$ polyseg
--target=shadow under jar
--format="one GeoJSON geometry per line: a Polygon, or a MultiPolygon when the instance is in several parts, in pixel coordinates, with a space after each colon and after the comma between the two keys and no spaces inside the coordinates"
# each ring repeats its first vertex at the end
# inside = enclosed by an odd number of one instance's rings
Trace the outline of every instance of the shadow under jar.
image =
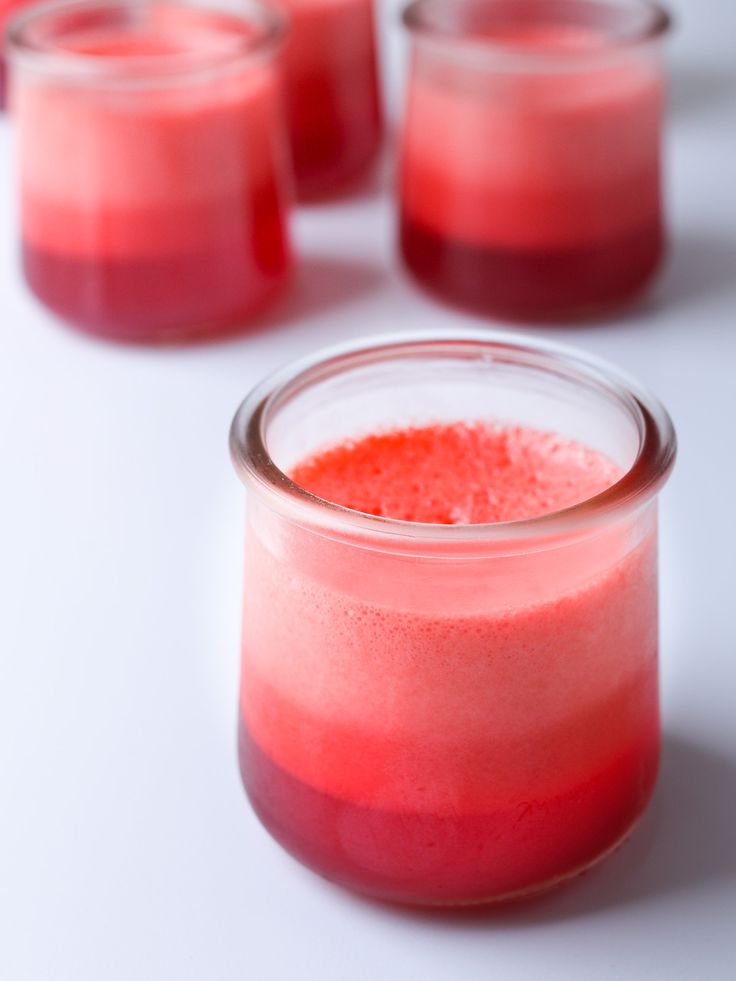
{"type": "Polygon", "coordinates": [[[657,773],[660,736],[657,671],[656,497],[673,464],[675,445],[670,420],[660,404],[614,371],[563,349],[501,335],[397,340],[333,351],[289,368],[255,389],[236,414],[231,434],[232,457],[248,491],[239,749],[243,781],[255,811],[268,830],[298,859],[330,880],[376,897],[413,904],[458,904],[486,902],[539,892],[589,867],[625,838],[648,802],[657,773]]]}
{"type": "Polygon", "coordinates": [[[72,0],[35,7],[15,18],[9,30],[13,113],[17,116],[24,274],[32,290],[51,310],[91,333],[120,340],[150,342],[204,337],[240,329],[282,286],[291,263],[286,218],[289,176],[285,128],[281,114],[276,56],[284,33],[280,15],[248,1],[210,5],[170,2],[139,4],[129,0],[72,0]]]}
{"type": "Polygon", "coordinates": [[[294,171],[298,196],[306,201],[337,193],[363,175],[375,158],[380,144],[382,128],[375,35],[375,0],[277,0],[277,4],[288,17],[290,28],[283,55],[284,89],[294,171]]]}
{"type": "Polygon", "coordinates": [[[412,36],[412,56],[401,148],[400,179],[400,244],[405,264],[423,286],[445,299],[486,314],[517,320],[555,320],[599,313],[631,298],[645,286],[659,265],[663,248],[660,147],[664,88],[661,43],[670,23],[666,12],[645,0],[418,0],[405,10],[404,21],[412,36]]]}

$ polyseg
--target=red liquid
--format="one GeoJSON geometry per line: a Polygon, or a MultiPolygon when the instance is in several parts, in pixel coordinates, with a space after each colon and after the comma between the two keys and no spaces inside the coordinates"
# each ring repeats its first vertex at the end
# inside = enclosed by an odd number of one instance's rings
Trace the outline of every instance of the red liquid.
{"type": "Polygon", "coordinates": [[[305,198],[322,196],[340,188],[363,173],[374,159],[379,145],[382,130],[374,34],[374,8],[371,0],[280,0],[290,20],[291,30],[283,57],[286,103],[298,196],[305,198]]]}
{"type": "Polygon", "coordinates": [[[627,296],[633,296],[646,285],[659,264],[663,249],[663,232],[660,223],[614,240],[581,247],[545,250],[484,248],[441,235],[403,215],[400,227],[400,245],[405,264],[427,290],[458,304],[483,313],[510,318],[541,320],[567,315],[583,314],[605,308],[627,296]]]}
{"type": "Polygon", "coordinates": [[[290,262],[286,216],[286,149],[279,123],[280,94],[275,68],[258,60],[219,74],[185,71],[240,49],[251,28],[237,19],[184,7],[157,5],[148,9],[140,27],[82,28],[64,40],[64,49],[91,60],[106,59],[124,74],[119,87],[73,85],[53,76],[39,84],[19,71],[16,107],[19,129],[24,270],[30,287],[52,310],[85,329],[105,337],[131,341],[155,341],[207,336],[241,328],[283,284],[290,262]],[[183,71],[180,82],[140,87],[124,85],[126,72],[145,72],[148,58],[154,73],[162,58],[183,71]]]}
{"type": "Polygon", "coordinates": [[[547,885],[585,868],[622,839],[648,802],[657,774],[659,747],[657,731],[643,735],[645,739],[585,781],[541,801],[531,797],[490,813],[453,815],[384,810],[361,806],[315,789],[276,765],[254,742],[241,720],[239,732],[239,756],[242,776],[255,812],[274,837],[299,861],[336,883],[381,898],[411,904],[470,902],[533,893],[541,882],[547,885]]]}
{"type": "Polygon", "coordinates": [[[662,97],[660,68],[646,55],[611,58],[604,34],[539,28],[496,33],[495,41],[533,58],[549,52],[571,59],[566,71],[555,72],[540,63],[528,73],[478,67],[425,52],[416,54],[410,85],[401,163],[401,249],[408,268],[426,288],[452,302],[511,318],[557,319],[619,304],[640,290],[656,269],[662,253],[662,229],[659,150],[662,97]],[[575,60],[582,52],[590,52],[577,69],[575,60]]]}
{"type": "MultiPolygon", "coordinates": [[[[72,255],[24,244],[23,263],[27,283],[44,304],[65,319],[96,334],[127,341],[203,336],[238,328],[279,290],[288,261],[282,207],[274,186],[257,189],[250,201],[226,200],[217,208],[224,227],[229,223],[232,227],[229,239],[218,235],[212,245],[196,251],[136,256],[72,255]],[[239,233],[237,215],[252,215],[253,227],[251,234],[239,233]]],[[[139,225],[197,227],[202,215],[183,208],[177,213],[137,216],[139,225]]],[[[134,221],[133,215],[120,216],[129,227],[134,221]]]]}
{"type": "MultiPolygon", "coordinates": [[[[244,784],[263,823],[294,855],[330,879],[374,895],[405,902],[467,903],[535,891],[586,867],[622,839],[647,803],[656,775],[659,741],[656,652],[656,563],[653,537],[633,543],[630,529],[618,526],[573,547],[505,558],[500,566],[472,559],[451,568],[338,543],[294,526],[283,527],[268,514],[251,514],[247,542],[240,750],[244,784]]],[[[439,523],[513,520],[562,508],[601,492],[619,477],[615,466],[598,454],[556,436],[523,429],[495,429],[480,424],[432,427],[377,434],[326,451],[297,465],[292,477],[319,496],[372,514],[439,523]]]]}

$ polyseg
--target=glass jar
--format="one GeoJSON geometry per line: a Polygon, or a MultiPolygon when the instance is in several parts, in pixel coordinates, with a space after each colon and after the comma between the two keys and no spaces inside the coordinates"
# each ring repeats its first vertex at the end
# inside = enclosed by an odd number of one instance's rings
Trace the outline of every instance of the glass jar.
{"type": "Polygon", "coordinates": [[[297,192],[302,200],[321,197],[340,190],[348,183],[362,175],[375,158],[380,142],[382,127],[376,56],[374,0],[277,0],[277,4],[288,15],[290,30],[283,57],[286,103],[297,192]]]}
{"type": "Polygon", "coordinates": [[[258,387],[239,408],[231,433],[232,457],[248,491],[239,749],[243,781],[255,811],[268,830],[300,861],[337,883],[383,899],[422,904],[478,903],[537,892],[584,870],[626,838],[649,800],[657,772],[660,736],[657,671],[657,495],[673,465],[676,437],[661,404],[614,370],[569,350],[514,336],[483,334],[438,338],[390,339],[327,352],[287,368],[258,387]],[[608,457],[623,474],[609,489],[570,508],[530,519],[492,524],[426,524],[361,513],[317,498],[289,479],[294,466],[314,451],[371,433],[408,425],[477,421],[552,430],[608,457]]]}
{"type": "Polygon", "coordinates": [[[290,262],[287,227],[288,159],[276,60],[285,29],[279,14],[248,0],[220,0],[215,5],[171,0],[147,5],[130,0],[71,0],[35,6],[16,17],[9,30],[13,112],[17,116],[24,272],[31,289],[51,310],[93,334],[129,341],[185,339],[240,329],[283,285],[290,262]]]}
{"type": "Polygon", "coordinates": [[[660,149],[664,85],[661,47],[670,19],[658,5],[640,0],[416,0],[403,15],[412,38],[412,56],[402,140],[400,174],[400,246],[406,266],[422,285],[445,299],[493,316],[541,321],[595,313],[630,299],[647,284],[659,264],[663,247],[660,149]]]}

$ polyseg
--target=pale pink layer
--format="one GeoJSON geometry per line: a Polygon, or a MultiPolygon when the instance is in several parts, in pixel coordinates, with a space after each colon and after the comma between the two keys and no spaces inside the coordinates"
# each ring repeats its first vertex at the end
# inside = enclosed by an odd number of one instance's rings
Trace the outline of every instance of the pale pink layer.
{"type": "Polygon", "coordinates": [[[409,214],[429,227],[472,244],[544,249],[578,245],[598,238],[619,236],[657,221],[659,210],[659,151],[662,86],[658,70],[647,61],[631,59],[622,66],[558,74],[485,73],[460,64],[444,64],[420,52],[411,81],[403,147],[402,176],[403,206],[409,214]]]}

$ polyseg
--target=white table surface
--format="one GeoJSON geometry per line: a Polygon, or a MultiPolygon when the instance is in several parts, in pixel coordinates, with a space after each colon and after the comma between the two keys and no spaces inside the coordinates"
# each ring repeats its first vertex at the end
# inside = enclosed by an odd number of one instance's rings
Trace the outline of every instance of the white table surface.
{"type": "MultiPolygon", "coordinates": [[[[736,507],[736,191],[736,5],[730,0],[679,0],[679,31],[672,46],[673,100],[668,150],[673,243],[669,264],[649,299],[635,311],[589,327],[546,331],[620,363],[656,391],[671,409],[682,442],[678,466],[662,500],[662,635],[665,756],[656,800],[632,840],[605,864],[557,895],[503,912],[451,916],[391,910],[350,896],[304,870],[274,845],[248,809],[239,782],[235,750],[243,493],[227,458],[226,437],[231,414],[248,388],[274,366],[329,342],[390,330],[479,323],[424,299],[398,269],[394,257],[391,201],[379,186],[345,202],[302,210],[295,223],[303,270],[292,296],[250,337],[209,346],[156,350],[119,347],[86,339],[55,322],[24,290],[16,265],[10,126],[0,126],[0,429],[2,452],[0,671],[0,977],[5,981],[331,981],[499,979],[736,979],[736,507]]],[[[391,78],[398,79],[401,47],[391,38],[391,78]]]]}

